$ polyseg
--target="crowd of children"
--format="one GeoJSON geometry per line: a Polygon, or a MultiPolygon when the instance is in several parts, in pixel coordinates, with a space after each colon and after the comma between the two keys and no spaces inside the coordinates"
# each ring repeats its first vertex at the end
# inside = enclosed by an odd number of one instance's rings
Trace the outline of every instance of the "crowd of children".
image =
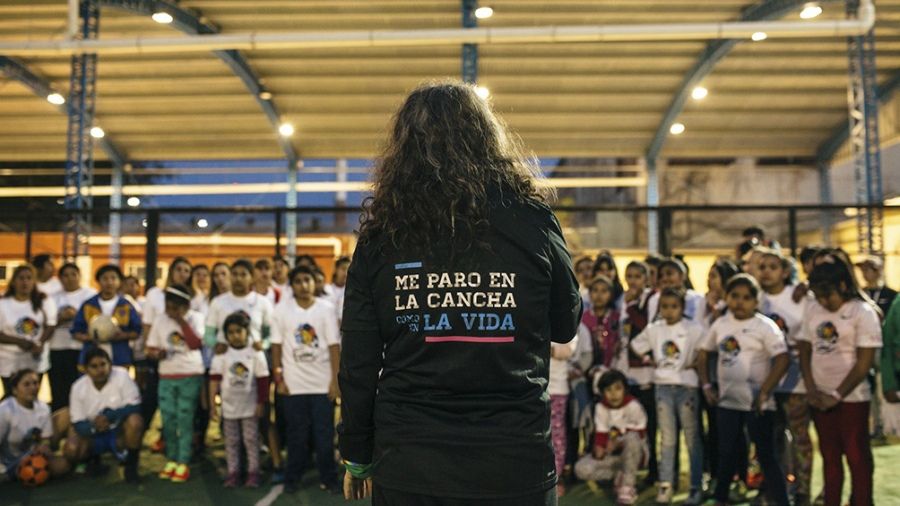
{"type": "MultiPolygon", "coordinates": [[[[807,247],[801,252],[799,264],[775,245],[765,247],[753,233],[739,249],[737,261],[721,257],[710,267],[706,297],[693,290],[683,261],[652,255],[626,265],[623,289],[610,252],[574,259],[574,269],[582,289],[585,311],[573,353],[552,355],[551,374],[565,366],[570,387],[551,392],[553,419],[566,421],[566,436],[553,436],[558,459],[568,480],[610,480],[620,504],[635,503],[638,469],[647,469],[646,485],[656,485],[656,503],[669,505],[678,486],[679,436],[683,432],[689,457],[687,497],[683,504],[700,504],[709,499],[720,505],[741,500],[749,487],[761,489],[754,504],[841,505],[845,458],[848,462],[852,481],[850,505],[872,505],[873,475],[870,422],[876,422],[879,378],[885,400],[897,403],[897,340],[900,305],[892,304],[897,293],[884,286],[881,259],[872,256],[854,264],[841,249],[807,247]],[[813,450],[809,424],[815,425],[824,472],[824,490],[810,490],[813,450]],[[884,320],[885,351],[878,360],[884,320]],[[854,265],[859,268],[866,283],[858,283],[854,265]],[[568,392],[567,403],[553,397],[568,392]],[[568,355],[566,365],[557,362],[568,355]]],[[[565,494],[565,480],[558,485],[559,495],[565,494]]]]}
{"type": "MultiPolygon", "coordinates": [[[[612,254],[575,258],[573,267],[582,289],[585,309],[578,335],[568,344],[552,344],[549,376],[550,422],[561,496],[572,479],[611,481],[620,504],[633,504],[642,485],[656,485],[656,502],[668,505],[679,487],[679,438],[683,432],[688,456],[687,504],[700,504],[708,497],[724,505],[751,487],[760,488],[758,504],[841,504],[844,457],[851,466],[852,505],[871,505],[873,465],[869,427],[880,391],[874,373],[885,324],[880,380],[884,401],[898,402],[900,306],[892,305],[896,293],[883,285],[881,260],[875,256],[858,263],[864,283],[859,283],[849,256],[839,249],[804,248],[798,261],[749,238],[735,260],[720,258],[709,268],[706,295],[693,290],[685,262],[653,255],[626,265],[622,283],[612,254]],[[810,489],[813,451],[809,425],[815,424],[824,471],[824,491],[810,489]],[[640,469],[647,469],[646,481],[637,480],[640,469]]],[[[273,481],[294,492],[312,454],[323,490],[340,491],[334,445],[335,404],[339,397],[340,315],[349,259],[337,260],[332,284],[327,285],[313,257],[301,256],[293,267],[283,257],[199,266],[180,256],[171,263],[165,283],[141,295],[140,282],[108,264],[95,271],[96,290],[85,286],[78,265],[69,262],[56,269],[48,255],[13,270],[7,292],[0,300],[0,373],[6,398],[0,405],[0,468],[13,479],[18,461],[30,451],[47,455],[53,475],[81,468],[92,473],[104,471],[98,455],[109,452],[124,465],[126,480],[139,481],[137,462],[143,437],[158,408],[162,421],[161,436],[154,446],[167,457],[158,477],[177,483],[189,480],[191,461],[202,450],[209,421],[221,424],[226,450],[225,487],[261,486],[261,451],[269,453],[273,481]],[[51,405],[36,399],[45,372],[50,382],[51,405]],[[102,317],[113,318],[117,330],[104,334],[96,322],[102,317]]]]}
{"type": "Polygon", "coordinates": [[[273,483],[284,483],[288,492],[297,491],[308,455],[315,454],[322,489],[340,493],[334,442],[335,403],[340,395],[336,380],[340,357],[339,317],[349,258],[337,259],[332,283],[328,285],[313,256],[301,256],[293,268],[284,257],[216,264],[211,269],[178,256],[171,264],[163,287],[152,287],[141,297],[139,281],[110,264],[98,268],[94,277],[98,291],[83,285],[79,266],[67,262],[57,270],[47,254],[13,270],[7,293],[0,300],[0,370],[5,398],[0,405],[0,477],[15,479],[19,460],[35,452],[47,455],[51,474],[65,474],[74,468],[93,475],[106,472],[100,457],[108,452],[123,465],[126,482],[139,482],[138,460],[144,435],[158,408],[162,422],[160,437],[153,447],[167,457],[157,476],[178,484],[190,479],[190,464],[202,450],[210,419],[221,424],[226,451],[225,487],[261,486],[260,450],[269,452],[273,483]],[[50,406],[36,398],[44,373],[48,373],[51,397],[50,406]],[[283,466],[282,442],[286,442],[287,466],[283,466]],[[246,454],[245,465],[241,466],[242,447],[246,454]]]}

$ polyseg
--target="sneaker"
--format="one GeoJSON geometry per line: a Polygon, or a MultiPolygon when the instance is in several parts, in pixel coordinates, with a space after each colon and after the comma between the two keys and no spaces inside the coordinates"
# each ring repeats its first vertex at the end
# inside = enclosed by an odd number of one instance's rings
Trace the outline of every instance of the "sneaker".
{"type": "Polygon", "coordinates": [[[687,506],[700,506],[703,502],[703,494],[701,490],[696,488],[690,490],[688,498],[681,504],[687,506]]]}
{"type": "Polygon", "coordinates": [[[239,478],[237,473],[232,473],[227,475],[222,485],[226,488],[235,488],[238,486],[238,482],[239,478]]]}
{"type": "Polygon", "coordinates": [[[190,475],[190,471],[189,467],[185,464],[182,463],[177,465],[175,472],[171,475],[171,481],[174,483],[183,483],[189,480],[190,475]]]}
{"type": "Polygon", "coordinates": [[[617,499],[617,503],[621,505],[633,505],[637,500],[638,496],[636,490],[633,486],[623,486],[618,489],[617,499]]]}
{"type": "Polygon", "coordinates": [[[673,492],[671,483],[667,482],[661,482],[658,486],[657,493],[655,501],[658,504],[669,504],[672,502],[673,492]]]}
{"type": "Polygon", "coordinates": [[[259,472],[248,472],[246,480],[243,487],[250,488],[259,488],[260,484],[259,472]]]}
{"type": "Polygon", "coordinates": [[[168,461],[162,471],[158,475],[160,479],[171,480],[178,466],[176,462],[172,461],[168,461]]]}
{"type": "Polygon", "coordinates": [[[270,482],[272,485],[276,485],[285,483],[285,478],[283,469],[274,469],[271,478],[270,482]]]}

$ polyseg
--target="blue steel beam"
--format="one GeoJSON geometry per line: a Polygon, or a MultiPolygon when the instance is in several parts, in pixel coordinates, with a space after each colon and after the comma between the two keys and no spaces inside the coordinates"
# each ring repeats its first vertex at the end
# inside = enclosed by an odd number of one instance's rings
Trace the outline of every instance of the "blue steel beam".
{"type": "MultiPolygon", "coordinates": [[[[646,151],[647,157],[652,159],[658,157],[669,134],[669,129],[683,110],[689,98],[694,87],[698,85],[712,72],[717,64],[737,45],[746,40],[736,39],[723,39],[709,42],[696,63],[685,76],[666,111],[646,151]]],[[[767,0],[750,7],[742,14],[741,21],[761,21],[780,18],[804,5],[808,0],[767,0]]],[[[835,2],[839,0],[826,0],[819,3],[835,2]]]]}
{"type": "MultiPolygon", "coordinates": [[[[242,82],[257,102],[273,126],[278,144],[292,165],[299,157],[294,147],[288,139],[278,134],[278,129],[281,122],[281,116],[270,95],[263,95],[269,93],[261,83],[259,77],[242,54],[236,50],[221,50],[212,52],[223,61],[242,82]]],[[[202,35],[217,34],[220,30],[216,25],[202,17],[198,13],[180,6],[170,1],[160,0],[100,0],[101,6],[121,9],[139,15],[150,16],[156,12],[165,11],[173,17],[172,25],[181,32],[192,35],[202,35]]]]}
{"type": "MultiPolygon", "coordinates": [[[[839,126],[835,128],[830,136],[823,142],[819,146],[816,153],[816,160],[827,163],[832,161],[840,149],[849,138],[850,134],[850,126],[848,121],[844,121],[839,126]]],[[[876,87],[876,98],[879,106],[889,102],[898,88],[900,88],[900,72],[897,72],[881,85],[876,87]]]]}
{"type": "MultiPolygon", "coordinates": [[[[46,100],[48,95],[56,92],[66,97],[66,94],[54,89],[49,81],[35,73],[19,60],[0,55],[0,74],[10,79],[16,80],[29,89],[40,99],[46,100]]],[[[96,141],[107,155],[114,165],[121,167],[126,163],[127,158],[124,152],[111,141],[109,132],[106,132],[106,136],[96,141]]],[[[71,114],[71,106],[68,100],[65,104],[56,106],[60,113],[67,115],[71,114]]]]}

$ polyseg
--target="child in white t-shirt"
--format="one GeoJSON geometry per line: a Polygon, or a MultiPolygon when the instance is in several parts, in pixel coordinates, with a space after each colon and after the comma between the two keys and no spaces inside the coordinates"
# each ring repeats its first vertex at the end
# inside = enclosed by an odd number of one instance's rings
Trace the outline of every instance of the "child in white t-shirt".
{"type": "Polygon", "coordinates": [[[204,367],[202,353],[203,316],[190,309],[191,293],[185,285],[174,284],[164,289],[165,305],[164,311],[152,322],[146,345],[147,356],[158,361],[159,383],[158,392],[159,406],[163,423],[163,437],[166,442],[165,449],[168,461],[158,476],[178,484],[189,480],[190,472],[188,465],[191,461],[193,436],[194,416],[203,382],[204,367]]]}
{"type": "Polygon", "coordinates": [[[703,336],[703,329],[700,324],[683,318],[684,302],[684,291],[673,288],[664,288],[659,296],[659,313],[662,319],[652,323],[632,341],[631,347],[638,356],[651,352],[655,366],[653,378],[658,421],[657,425],[661,433],[662,456],[659,467],[659,482],[656,503],[667,504],[671,502],[676,482],[675,469],[676,449],[679,440],[678,427],[683,427],[690,457],[690,494],[684,504],[696,505],[702,502],[703,447],[699,424],[699,393],[695,362],[703,336]]]}
{"type": "Polygon", "coordinates": [[[62,457],[54,455],[51,449],[53,432],[50,409],[48,405],[37,399],[39,387],[39,375],[31,369],[23,369],[15,373],[10,379],[11,389],[10,396],[0,403],[0,482],[4,481],[4,474],[15,481],[19,465],[24,458],[31,454],[40,454],[47,458],[51,476],[58,476],[66,473],[70,467],[68,461],[62,457]]]}
{"type": "Polygon", "coordinates": [[[99,463],[99,456],[108,451],[125,464],[125,481],[138,484],[138,458],[144,431],[144,423],[140,413],[141,397],[137,386],[124,368],[113,366],[109,354],[101,347],[92,347],[84,353],[85,374],[72,385],[69,410],[70,421],[73,429],[65,445],[64,454],[69,461],[75,463],[93,457],[94,464],[99,463]]]}
{"type": "Polygon", "coordinates": [[[591,453],[579,459],[575,467],[575,473],[578,478],[584,480],[605,481],[613,479],[617,495],[618,504],[634,504],[637,499],[635,484],[637,471],[641,468],[647,457],[646,438],[646,414],[637,399],[627,393],[627,378],[622,372],[612,369],[603,373],[599,378],[596,389],[602,396],[595,408],[594,420],[595,428],[594,447],[591,453]]]}
{"type": "Polygon", "coordinates": [[[817,301],[808,305],[802,330],[797,337],[802,372],[809,402],[813,409],[813,418],[819,438],[825,478],[825,505],[840,504],[843,481],[843,457],[846,457],[852,476],[852,504],[872,504],[873,461],[869,435],[869,413],[872,394],[866,376],[871,368],[877,351],[882,345],[882,331],[875,305],[861,294],[850,266],[837,255],[827,253],[816,259],[817,264],[809,276],[809,285],[817,301]]]}
{"type": "Polygon", "coordinates": [[[745,425],[756,450],[765,477],[764,486],[767,499],[777,504],[789,504],[784,475],[775,454],[773,429],[775,404],[771,395],[789,365],[787,345],[781,331],[772,320],[756,312],[760,288],[755,279],[745,273],[731,277],[726,286],[726,302],[729,312],[716,320],[710,328],[699,357],[698,370],[707,402],[717,406],[719,457],[715,495],[716,502],[727,503],[729,488],[735,470],[736,456],[745,425]],[[718,352],[717,378],[718,392],[710,384],[707,369],[707,353],[718,352]]]}
{"type": "Polygon", "coordinates": [[[759,282],[763,290],[760,309],[761,313],[772,319],[785,335],[790,352],[791,361],[787,373],[775,391],[776,399],[783,416],[779,417],[779,423],[776,427],[776,437],[780,445],[790,445],[785,465],[795,477],[793,485],[796,505],[809,503],[813,448],[809,433],[811,413],[801,375],[796,339],[801,330],[807,303],[812,301],[806,295],[798,300],[794,299],[795,286],[789,283],[793,266],[791,259],[782,255],[779,250],[763,249],[760,255],[756,267],[759,282]],[[790,431],[790,442],[784,441],[785,427],[790,431]]]}
{"type": "Polygon", "coordinates": [[[337,471],[334,460],[333,438],[334,430],[332,401],[339,397],[337,377],[340,353],[337,320],[332,305],[315,298],[315,278],[312,270],[302,265],[292,270],[289,276],[294,297],[284,299],[275,310],[272,327],[272,364],[278,393],[283,396],[284,415],[287,423],[288,457],[285,479],[286,490],[296,490],[310,449],[309,436],[311,428],[321,484],[326,489],[338,491],[337,471]]]}
{"type": "MultiPolygon", "coordinates": [[[[551,437],[554,448],[554,453],[557,476],[562,476],[567,445],[566,421],[567,405],[570,391],[569,382],[569,359],[573,354],[577,346],[578,335],[567,344],[551,342],[548,391],[551,402],[551,437]]],[[[565,487],[561,479],[557,485],[557,495],[561,498],[565,493],[565,487]]]]}
{"type": "Polygon", "coordinates": [[[9,381],[15,372],[22,369],[31,369],[42,373],[46,371],[46,364],[42,364],[45,344],[49,341],[57,321],[57,309],[52,299],[37,288],[37,280],[34,268],[26,263],[15,268],[10,279],[10,285],[6,293],[0,300],[0,373],[6,393],[10,392],[9,381]]]}
{"type": "MultiPolygon", "coordinates": [[[[259,470],[259,435],[258,420],[263,414],[269,391],[269,374],[265,355],[251,346],[249,342],[250,321],[244,314],[237,313],[227,318],[224,325],[229,347],[227,351],[214,357],[210,371],[209,399],[214,400],[217,392],[221,398],[228,473],[224,482],[225,488],[234,488],[239,484],[240,453],[242,444],[246,450],[247,460],[247,476],[244,486],[255,489],[260,485],[259,470]]],[[[219,419],[212,401],[211,420],[219,419]]]]}

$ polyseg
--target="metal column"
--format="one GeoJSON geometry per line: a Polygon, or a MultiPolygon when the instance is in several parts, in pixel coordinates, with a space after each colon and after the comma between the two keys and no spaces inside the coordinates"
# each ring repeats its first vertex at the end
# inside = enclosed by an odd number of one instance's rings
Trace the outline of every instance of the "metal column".
{"type": "MultiPolygon", "coordinates": [[[[832,204],[832,191],[830,177],[830,161],[820,160],[818,163],[818,170],[820,197],[820,204],[827,205],[832,204]]],[[[825,246],[831,244],[831,230],[833,226],[833,221],[832,210],[821,210],[820,219],[820,223],[822,235],[822,241],[825,246]]]]}
{"type": "MultiPolygon", "coordinates": [[[[865,35],[848,37],[848,64],[849,72],[848,97],[850,132],[850,144],[853,160],[857,204],[883,204],[881,169],[880,144],[878,122],[878,111],[874,28],[865,35]]],[[[858,209],[857,217],[858,251],[873,254],[883,254],[883,217],[882,208],[858,209]]],[[[860,0],[847,0],[847,17],[855,17],[860,0]]]]}
{"type": "Polygon", "coordinates": [[[109,256],[109,261],[114,264],[118,264],[121,258],[121,248],[122,214],[114,211],[122,209],[124,171],[122,166],[114,163],[112,171],[111,180],[112,193],[110,197],[109,233],[110,237],[109,256]]]}
{"type": "MultiPolygon", "coordinates": [[[[82,54],[71,57],[70,88],[67,145],[67,161],[65,179],[65,209],[71,213],[64,227],[64,257],[73,258],[88,254],[88,240],[90,233],[91,217],[89,211],[92,207],[91,189],[93,182],[94,159],[93,154],[93,140],[90,134],[95,112],[97,54],[82,54]]],[[[81,29],[78,35],[80,39],[96,39],[98,35],[100,9],[96,0],[81,0],[80,5],[81,29]]]]}
{"type": "Polygon", "coordinates": [[[295,210],[298,204],[297,188],[298,178],[298,170],[302,162],[295,159],[288,159],[288,183],[289,187],[286,197],[286,205],[288,209],[285,218],[285,225],[287,240],[285,256],[289,261],[292,266],[297,254],[297,235],[298,231],[297,222],[297,214],[295,210]]]}
{"type": "MultiPolygon", "coordinates": [[[[659,206],[658,176],[657,167],[658,160],[654,158],[647,158],[643,160],[646,170],[647,181],[646,190],[646,205],[649,207],[655,207],[659,206]]],[[[647,246],[649,251],[653,253],[659,253],[660,244],[659,239],[659,217],[657,211],[648,211],[647,218],[647,246]]]]}
{"type": "MultiPolygon", "coordinates": [[[[478,79],[478,48],[477,44],[463,44],[462,49],[462,67],[461,72],[463,81],[472,84],[476,84],[478,79]]],[[[463,28],[477,28],[477,19],[475,16],[475,11],[478,7],[478,0],[462,0],[462,24],[463,28]]]]}
{"type": "MultiPolygon", "coordinates": [[[[346,183],[348,179],[348,166],[347,159],[341,158],[336,160],[335,172],[336,174],[336,181],[339,183],[346,183]]],[[[339,208],[345,207],[347,203],[348,192],[345,190],[340,190],[335,193],[335,206],[339,208]]],[[[338,212],[335,217],[335,225],[337,230],[343,230],[346,225],[347,221],[346,213],[338,212]]]]}

